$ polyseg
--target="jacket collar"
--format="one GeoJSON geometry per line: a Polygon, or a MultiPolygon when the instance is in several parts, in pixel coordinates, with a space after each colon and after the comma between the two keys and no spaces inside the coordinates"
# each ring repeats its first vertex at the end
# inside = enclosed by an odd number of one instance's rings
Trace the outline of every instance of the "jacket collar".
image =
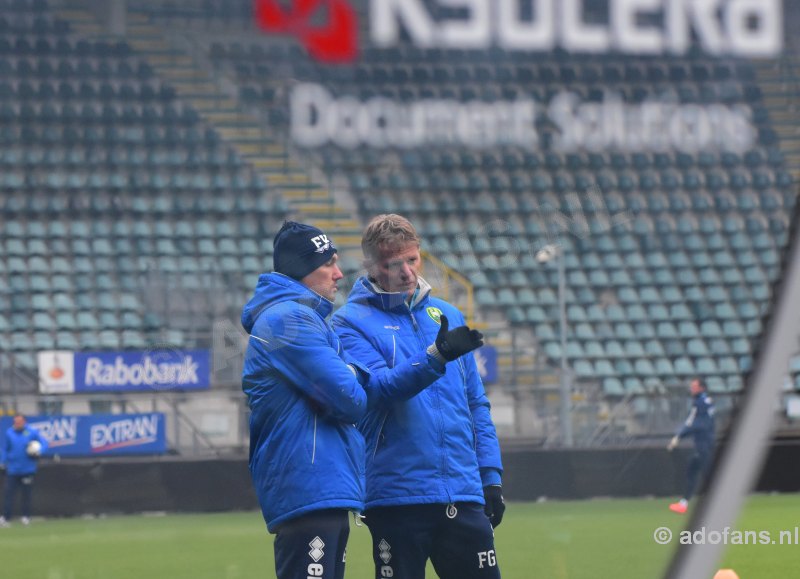
{"type": "Polygon", "coordinates": [[[415,309],[429,300],[429,295],[432,289],[429,283],[422,277],[418,275],[418,285],[417,294],[411,306],[408,306],[406,300],[406,293],[400,292],[388,292],[384,290],[374,282],[366,277],[361,277],[357,282],[368,294],[366,298],[368,302],[374,306],[386,311],[391,311],[408,308],[415,309]]]}
{"type": "Polygon", "coordinates": [[[275,272],[261,275],[253,297],[243,309],[242,318],[242,325],[249,333],[261,312],[267,307],[286,301],[293,301],[309,307],[324,319],[330,315],[333,309],[333,302],[320,295],[298,281],[285,275],[275,272]]]}
{"type": "Polygon", "coordinates": [[[283,279],[288,286],[296,286],[297,296],[296,301],[316,311],[321,317],[326,318],[330,315],[333,309],[334,303],[298,281],[281,273],[273,272],[273,275],[283,279]]]}

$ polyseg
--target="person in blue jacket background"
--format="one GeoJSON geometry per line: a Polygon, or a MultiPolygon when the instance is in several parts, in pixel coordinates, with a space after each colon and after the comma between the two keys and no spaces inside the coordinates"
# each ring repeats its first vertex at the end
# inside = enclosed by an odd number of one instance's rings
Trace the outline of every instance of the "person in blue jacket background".
{"type": "Polygon", "coordinates": [[[242,324],[250,336],[243,371],[243,387],[251,411],[249,468],[268,531],[275,534],[274,547],[277,579],[305,579],[309,576],[336,579],[344,576],[349,511],[360,513],[364,505],[364,441],[354,424],[366,413],[367,400],[363,385],[369,380],[369,371],[358,363],[345,358],[340,341],[327,323],[342,274],[337,264],[337,249],[324,233],[315,227],[287,221],[274,239],[274,272],[261,275],[253,296],[243,309],[242,324]]]}
{"type": "Polygon", "coordinates": [[[688,508],[688,503],[696,490],[700,480],[706,473],[712,461],[715,437],[715,425],[713,401],[707,393],[706,383],[701,378],[696,378],[691,381],[689,389],[692,397],[692,405],[689,415],[677,433],[666,447],[670,452],[677,446],[682,438],[692,436],[694,440],[695,451],[687,467],[685,492],[683,498],[677,502],[670,504],[669,509],[679,514],[684,514],[688,508]]]}
{"type": "Polygon", "coordinates": [[[21,523],[26,526],[30,523],[32,490],[38,465],[38,457],[48,448],[48,442],[35,428],[28,426],[25,418],[21,413],[14,416],[12,426],[5,432],[5,438],[0,459],[0,468],[5,470],[7,476],[4,495],[4,507],[3,514],[0,518],[0,527],[7,527],[12,517],[14,500],[18,490],[21,490],[21,523]],[[38,449],[30,443],[35,441],[39,443],[38,449]]]}
{"type": "Polygon", "coordinates": [[[483,344],[481,333],[466,326],[462,315],[453,305],[430,295],[431,287],[419,274],[421,263],[419,238],[411,222],[399,215],[379,215],[366,226],[362,244],[368,276],[357,279],[346,304],[333,315],[333,326],[349,355],[367,365],[372,375],[367,387],[368,411],[358,424],[367,445],[365,521],[372,535],[376,578],[423,579],[428,558],[441,579],[500,578],[494,544],[493,528],[500,524],[505,507],[500,489],[502,469],[499,446],[487,399],[472,352],[483,344]]]}

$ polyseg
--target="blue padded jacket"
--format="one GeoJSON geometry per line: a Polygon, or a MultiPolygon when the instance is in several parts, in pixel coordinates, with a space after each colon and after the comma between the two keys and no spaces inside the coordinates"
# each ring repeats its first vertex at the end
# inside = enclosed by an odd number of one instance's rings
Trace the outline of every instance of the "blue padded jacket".
{"type": "Polygon", "coordinates": [[[367,510],[371,507],[464,501],[484,504],[483,486],[500,483],[502,468],[498,441],[490,413],[490,407],[472,353],[444,365],[425,351],[434,342],[440,327],[439,316],[445,313],[452,329],[465,323],[462,314],[447,302],[430,296],[430,286],[420,277],[418,294],[411,307],[403,294],[383,292],[363,276],[357,280],[346,304],[334,314],[332,323],[348,354],[366,365],[373,374],[367,386],[368,411],[358,425],[366,440],[367,510]]]}
{"type": "Polygon", "coordinates": [[[12,427],[8,428],[5,434],[5,438],[2,451],[0,454],[0,463],[6,466],[8,474],[13,475],[30,475],[36,473],[38,464],[37,458],[27,455],[27,446],[33,440],[38,440],[41,444],[43,453],[48,447],[48,443],[46,439],[39,431],[32,427],[26,425],[22,431],[17,431],[12,427]]]}
{"type": "Polygon", "coordinates": [[[243,371],[243,390],[247,394],[250,411],[250,471],[267,527],[271,533],[283,522],[315,510],[337,508],[362,511],[364,503],[364,440],[354,425],[366,413],[367,401],[361,382],[367,383],[369,373],[366,368],[345,358],[339,340],[326,321],[334,304],[294,280],[277,272],[261,275],[253,297],[242,311],[242,324],[250,335],[243,371]],[[348,367],[348,363],[359,368],[355,372],[348,367]]]}

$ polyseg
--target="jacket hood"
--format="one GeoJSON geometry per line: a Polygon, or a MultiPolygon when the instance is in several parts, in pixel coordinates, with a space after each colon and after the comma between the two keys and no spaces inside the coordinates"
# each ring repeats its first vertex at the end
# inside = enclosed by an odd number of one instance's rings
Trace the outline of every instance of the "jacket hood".
{"type": "Polygon", "coordinates": [[[241,317],[241,323],[245,330],[250,334],[260,313],[266,308],[276,304],[288,301],[293,301],[304,305],[316,311],[322,318],[326,318],[331,312],[333,308],[333,303],[301,283],[285,275],[274,272],[260,275],[259,279],[253,296],[243,309],[241,317]]]}
{"type": "MultiPolygon", "coordinates": [[[[406,303],[406,294],[402,292],[387,292],[383,290],[365,276],[361,276],[357,280],[348,298],[348,302],[363,303],[368,304],[381,310],[390,311],[400,308],[404,308],[406,303]]],[[[420,276],[418,276],[418,294],[413,305],[415,307],[427,300],[432,288],[429,283],[420,276]]]]}

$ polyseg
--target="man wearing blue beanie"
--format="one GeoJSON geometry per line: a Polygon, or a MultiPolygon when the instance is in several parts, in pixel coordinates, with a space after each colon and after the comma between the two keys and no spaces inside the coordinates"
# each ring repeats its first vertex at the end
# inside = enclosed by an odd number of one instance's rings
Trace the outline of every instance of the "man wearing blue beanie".
{"type": "Polygon", "coordinates": [[[275,534],[274,546],[276,579],[305,579],[310,576],[328,579],[344,578],[346,544],[349,534],[348,511],[360,513],[364,506],[364,441],[354,424],[365,414],[367,404],[364,388],[370,377],[366,367],[346,357],[328,321],[342,273],[337,264],[337,248],[318,227],[286,221],[274,239],[274,272],[261,275],[253,297],[244,308],[241,321],[250,336],[243,371],[243,388],[251,411],[249,468],[268,531],[275,534]]]}

